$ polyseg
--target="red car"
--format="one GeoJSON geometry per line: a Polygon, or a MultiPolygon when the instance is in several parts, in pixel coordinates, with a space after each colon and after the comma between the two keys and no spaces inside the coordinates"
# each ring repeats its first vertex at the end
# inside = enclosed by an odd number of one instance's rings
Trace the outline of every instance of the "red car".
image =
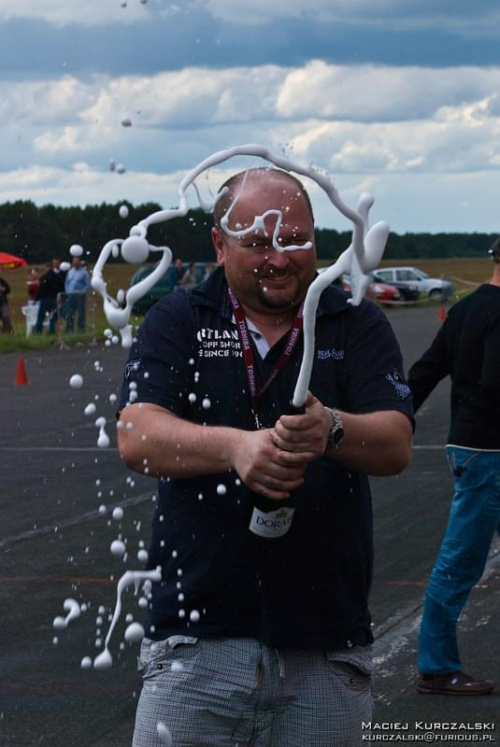
{"type": "MultiPolygon", "coordinates": [[[[371,282],[368,287],[365,296],[373,301],[377,301],[383,305],[390,305],[394,303],[398,303],[403,300],[399,290],[393,286],[378,282],[371,282]]],[[[343,282],[343,287],[344,291],[349,292],[351,290],[349,282],[344,279],[343,282]]]]}

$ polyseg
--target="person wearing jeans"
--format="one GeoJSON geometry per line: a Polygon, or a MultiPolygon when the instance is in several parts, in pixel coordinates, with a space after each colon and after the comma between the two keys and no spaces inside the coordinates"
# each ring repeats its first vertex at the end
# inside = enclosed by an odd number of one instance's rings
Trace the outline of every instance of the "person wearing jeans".
{"type": "Polygon", "coordinates": [[[67,274],[65,281],[65,293],[67,294],[65,308],[65,314],[68,333],[74,331],[74,322],[75,312],[78,316],[78,330],[84,333],[86,324],[85,311],[86,295],[91,287],[91,283],[90,274],[84,266],[80,257],[77,256],[73,258],[72,265],[67,274]]]}
{"type": "Polygon", "coordinates": [[[447,457],[455,479],[455,487],[447,528],[427,588],[419,638],[419,648],[417,690],[422,693],[436,693],[452,695],[486,695],[494,689],[493,681],[477,679],[463,672],[457,642],[457,622],[472,589],[482,576],[486,563],[491,542],[500,520],[500,430],[498,426],[500,411],[500,242],[496,240],[490,251],[494,262],[493,278],[454,306],[430,347],[409,371],[409,383],[414,399],[415,411],[419,408],[439,381],[447,375],[451,376],[451,421],[447,449],[447,457]]]}
{"type": "Polygon", "coordinates": [[[490,545],[497,526],[500,514],[500,453],[476,451],[449,446],[447,450],[448,459],[455,478],[455,487],[447,529],[428,586],[419,642],[419,671],[437,675],[461,670],[456,634],[457,621],[472,588],[480,579],[484,570],[490,545]]]}

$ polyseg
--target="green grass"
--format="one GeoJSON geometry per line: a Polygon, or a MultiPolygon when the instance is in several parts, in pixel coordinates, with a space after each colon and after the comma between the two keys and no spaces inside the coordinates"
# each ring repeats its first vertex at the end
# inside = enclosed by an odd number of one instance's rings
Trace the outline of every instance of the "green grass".
{"type": "MultiPolygon", "coordinates": [[[[63,335],[59,339],[57,335],[49,335],[45,333],[41,335],[33,334],[28,337],[19,332],[11,335],[0,335],[0,354],[17,352],[34,351],[46,349],[59,346],[62,343],[71,348],[77,345],[91,344],[94,339],[94,335],[90,333],[81,334],[63,335]]],[[[104,335],[96,335],[96,339],[104,340],[104,335]]]]}

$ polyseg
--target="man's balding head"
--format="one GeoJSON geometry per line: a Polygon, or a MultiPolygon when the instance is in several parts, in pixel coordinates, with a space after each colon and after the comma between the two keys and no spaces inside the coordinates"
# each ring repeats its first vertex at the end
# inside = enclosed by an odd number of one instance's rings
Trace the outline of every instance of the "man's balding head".
{"type": "Polygon", "coordinates": [[[294,176],[290,173],[286,171],[274,168],[261,167],[247,170],[238,173],[229,178],[221,187],[219,191],[220,196],[214,208],[214,224],[220,229],[222,220],[224,216],[230,208],[242,187],[243,182],[249,186],[261,180],[267,183],[270,181],[281,181],[292,186],[293,194],[298,197],[303,197],[307,204],[310,214],[312,222],[314,223],[314,219],[312,207],[309,196],[302,183],[294,176]],[[224,194],[221,193],[225,190],[224,194]]]}

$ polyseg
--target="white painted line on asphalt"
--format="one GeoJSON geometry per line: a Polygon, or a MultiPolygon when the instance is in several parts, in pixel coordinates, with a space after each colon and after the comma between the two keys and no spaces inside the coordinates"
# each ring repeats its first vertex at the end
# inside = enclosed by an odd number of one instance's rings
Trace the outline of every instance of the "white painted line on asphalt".
{"type": "MultiPolygon", "coordinates": [[[[25,531],[13,536],[0,540],[0,549],[22,540],[31,539],[49,534],[53,534],[56,526],[58,532],[63,529],[87,522],[92,521],[97,518],[102,520],[103,516],[100,514],[98,509],[84,513],[76,518],[53,522],[49,525],[42,526],[35,529],[25,531]]],[[[153,490],[146,493],[120,500],[119,504],[108,504],[108,515],[115,506],[127,507],[136,505],[152,500],[153,490]]]]}

